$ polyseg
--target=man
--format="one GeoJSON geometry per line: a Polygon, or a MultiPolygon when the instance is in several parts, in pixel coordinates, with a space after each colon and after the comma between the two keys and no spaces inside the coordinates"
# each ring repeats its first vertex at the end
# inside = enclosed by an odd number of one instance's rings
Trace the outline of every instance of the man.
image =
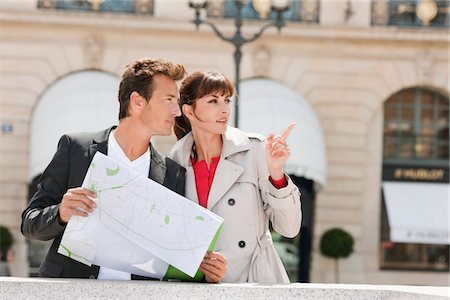
{"type": "MultiPolygon", "coordinates": [[[[157,152],[150,142],[151,137],[159,135],[171,135],[176,116],[181,116],[178,104],[179,92],[175,81],[182,79],[186,73],[182,65],[163,60],[141,59],[128,65],[122,77],[119,89],[119,125],[94,134],[75,134],[62,136],[58,144],[57,152],[39,180],[36,193],[22,214],[21,232],[29,239],[47,240],[54,239],[53,243],[39,270],[39,277],[89,278],[129,280],[143,278],[132,274],[93,265],[90,267],[57,253],[58,248],[67,223],[72,215],[85,217],[96,208],[95,203],[88,198],[97,196],[92,192],[80,187],[94,154],[98,151],[111,157],[180,194],[184,194],[185,182],[185,169],[157,152]]],[[[205,274],[206,282],[219,282],[226,271],[226,260],[221,254],[212,252],[207,255],[201,265],[201,269],[205,274]]]]}

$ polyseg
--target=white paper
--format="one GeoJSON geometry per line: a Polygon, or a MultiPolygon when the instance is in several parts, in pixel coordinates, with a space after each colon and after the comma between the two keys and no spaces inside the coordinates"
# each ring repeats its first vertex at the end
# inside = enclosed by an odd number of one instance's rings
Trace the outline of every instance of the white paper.
{"type": "Polygon", "coordinates": [[[87,265],[94,264],[138,275],[161,278],[165,275],[169,264],[177,268],[193,278],[213,238],[223,221],[220,217],[152,180],[141,175],[98,151],[93,159],[82,186],[97,193],[97,198],[93,199],[98,207],[87,217],[73,216],[67,224],[58,252],[87,265]]]}

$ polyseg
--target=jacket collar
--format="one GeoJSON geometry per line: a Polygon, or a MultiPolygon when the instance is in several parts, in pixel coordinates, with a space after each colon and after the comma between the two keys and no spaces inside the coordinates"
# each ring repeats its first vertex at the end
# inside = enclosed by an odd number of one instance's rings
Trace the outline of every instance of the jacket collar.
{"type": "Polygon", "coordinates": [[[118,126],[113,126],[109,128],[100,132],[94,137],[93,142],[90,146],[89,149],[89,160],[91,161],[96,152],[98,151],[106,155],[107,155],[108,142],[108,138],[112,130],[113,130],[118,126]]]}

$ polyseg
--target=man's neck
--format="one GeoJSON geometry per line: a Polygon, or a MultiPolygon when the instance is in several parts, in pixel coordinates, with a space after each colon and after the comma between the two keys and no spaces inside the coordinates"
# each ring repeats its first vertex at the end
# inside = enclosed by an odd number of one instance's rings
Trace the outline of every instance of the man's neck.
{"type": "Polygon", "coordinates": [[[148,150],[150,140],[152,136],[138,130],[139,127],[132,124],[131,120],[125,119],[120,122],[118,126],[113,133],[116,140],[119,145],[123,151],[130,161],[132,161],[138,158],[144,154],[148,150]]]}

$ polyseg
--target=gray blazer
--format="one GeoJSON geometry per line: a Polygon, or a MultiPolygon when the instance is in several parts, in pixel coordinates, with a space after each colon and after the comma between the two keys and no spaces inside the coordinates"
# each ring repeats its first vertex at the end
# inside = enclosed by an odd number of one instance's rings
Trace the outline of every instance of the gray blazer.
{"type": "MultiPolygon", "coordinates": [[[[90,267],[57,253],[58,247],[65,229],[58,221],[58,215],[61,199],[68,189],[81,186],[82,182],[94,155],[98,151],[106,155],[109,135],[114,126],[98,133],[90,133],[63,135],[58,144],[58,148],[52,160],[41,176],[37,187],[37,191],[22,214],[22,222],[21,229],[23,234],[29,239],[44,240],[54,239],[51,247],[39,270],[39,277],[88,278],[98,278],[99,267],[94,265],[90,267]]],[[[170,159],[164,157],[153,148],[150,143],[151,151],[151,158],[149,178],[184,196],[185,180],[185,169],[170,159]]],[[[132,276],[132,279],[142,279],[142,277],[132,276]]]]}

